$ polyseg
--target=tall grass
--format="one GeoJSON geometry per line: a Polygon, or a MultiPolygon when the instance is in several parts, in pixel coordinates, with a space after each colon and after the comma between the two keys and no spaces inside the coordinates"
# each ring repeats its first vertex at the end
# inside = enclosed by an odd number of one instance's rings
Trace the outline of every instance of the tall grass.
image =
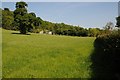
{"type": "Polygon", "coordinates": [[[90,78],[90,71],[89,67],[91,63],[89,60],[89,58],[90,54],[93,49],[93,43],[95,39],[96,38],[84,37],[77,37],[63,36],[49,35],[45,35],[35,34],[25,35],[17,34],[20,32],[14,31],[3,30],[3,44],[2,42],[3,48],[3,57],[2,55],[3,61],[3,77],[6,78],[49,78],[90,78]],[[16,33],[16,34],[12,34],[12,33],[16,33]]]}
{"type": "Polygon", "coordinates": [[[0,27],[0,80],[2,77],[2,29],[0,27]]]}

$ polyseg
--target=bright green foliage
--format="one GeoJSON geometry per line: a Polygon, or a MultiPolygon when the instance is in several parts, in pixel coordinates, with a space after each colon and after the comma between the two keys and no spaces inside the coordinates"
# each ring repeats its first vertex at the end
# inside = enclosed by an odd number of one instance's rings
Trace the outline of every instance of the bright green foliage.
{"type": "Polygon", "coordinates": [[[4,8],[6,9],[2,11],[2,27],[6,29],[12,29],[13,27],[12,28],[13,24],[14,18],[13,16],[13,12],[11,11],[8,10],[10,9],[4,8]]]}
{"type": "Polygon", "coordinates": [[[30,35],[26,35],[16,34],[20,32],[4,30],[3,31],[3,55],[2,59],[3,63],[2,68],[3,66],[3,74],[2,74],[4,78],[90,78],[90,66],[91,62],[89,60],[90,53],[92,52],[93,48],[93,43],[95,39],[96,38],[90,37],[77,37],[65,36],[47,35],[33,34],[33,33],[30,35]],[[17,33],[15,34],[10,34],[12,33],[17,33]]]}
{"type": "Polygon", "coordinates": [[[100,33],[100,29],[98,28],[89,28],[89,36],[95,37],[99,35],[100,33]]]}

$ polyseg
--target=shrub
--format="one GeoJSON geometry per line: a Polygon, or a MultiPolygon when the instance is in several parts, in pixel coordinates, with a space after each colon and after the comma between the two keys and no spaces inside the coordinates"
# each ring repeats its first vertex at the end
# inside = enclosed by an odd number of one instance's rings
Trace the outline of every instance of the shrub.
{"type": "Polygon", "coordinates": [[[120,77],[120,64],[119,66],[120,62],[120,34],[118,31],[110,34],[102,35],[96,38],[95,42],[94,43],[94,49],[95,47],[94,51],[91,56],[92,63],[91,67],[92,71],[92,77],[95,78],[104,78],[115,79],[116,77],[116,80],[120,78],[119,75],[120,77]]]}

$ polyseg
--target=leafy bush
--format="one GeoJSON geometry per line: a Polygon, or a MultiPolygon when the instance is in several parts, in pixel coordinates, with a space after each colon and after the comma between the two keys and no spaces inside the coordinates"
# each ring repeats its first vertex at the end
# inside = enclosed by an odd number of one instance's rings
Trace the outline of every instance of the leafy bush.
{"type": "Polygon", "coordinates": [[[120,64],[119,66],[120,62],[120,32],[116,32],[114,33],[108,34],[97,37],[94,43],[94,49],[95,47],[94,51],[91,56],[92,66],[91,64],[92,73],[92,77],[95,78],[99,78],[101,79],[106,78],[118,80],[120,77],[120,64]]]}

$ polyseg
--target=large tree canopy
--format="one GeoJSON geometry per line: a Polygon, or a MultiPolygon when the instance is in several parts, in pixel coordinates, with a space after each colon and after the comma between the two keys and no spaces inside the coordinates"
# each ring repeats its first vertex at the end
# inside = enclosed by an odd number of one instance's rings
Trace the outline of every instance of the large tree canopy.
{"type": "Polygon", "coordinates": [[[18,23],[20,23],[18,25],[19,29],[22,34],[26,34],[29,26],[28,27],[29,23],[29,20],[27,11],[26,7],[28,6],[26,2],[20,1],[22,2],[17,2],[16,5],[16,10],[14,12],[14,20],[18,23]]]}
{"type": "Polygon", "coordinates": [[[30,32],[33,31],[35,29],[39,28],[40,27],[40,23],[41,19],[42,18],[36,17],[36,14],[32,12],[30,13],[27,12],[27,8],[25,7],[28,7],[27,3],[23,2],[17,2],[16,5],[16,10],[14,12],[14,18],[15,22],[20,23],[18,24],[17,24],[21,33],[24,34],[26,34],[29,30],[30,32]]]}
{"type": "Polygon", "coordinates": [[[21,2],[17,2],[16,4],[16,8],[24,8],[28,7],[27,3],[22,1],[21,2]]]}

